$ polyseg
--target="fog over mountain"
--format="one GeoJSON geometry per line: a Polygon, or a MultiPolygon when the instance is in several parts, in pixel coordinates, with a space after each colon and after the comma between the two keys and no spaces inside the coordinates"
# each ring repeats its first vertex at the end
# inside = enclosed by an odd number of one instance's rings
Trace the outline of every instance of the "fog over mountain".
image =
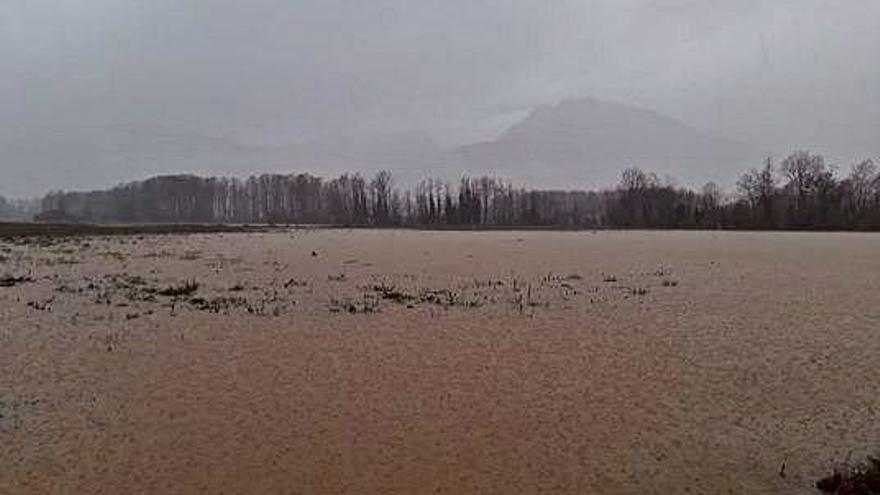
{"type": "Polygon", "coordinates": [[[320,175],[391,168],[403,182],[429,175],[488,172],[541,185],[603,186],[614,180],[623,166],[636,165],[674,175],[686,185],[712,179],[727,184],[754,156],[782,156],[797,148],[809,148],[846,170],[855,159],[880,156],[876,137],[880,124],[880,65],[876,63],[880,34],[880,3],[873,0],[721,0],[709,3],[689,0],[517,0],[378,0],[358,3],[341,0],[250,1],[206,0],[10,0],[0,4],[0,172],[0,196],[31,197],[50,190],[104,187],[157,174],[185,172],[241,176],[257,172],[309,171],[320,175]]]}
{"type": "MultiPolygon", "coordinates": [[[[302,143],[287,146],[243,145],[230,140],[175,132],[165,129],[125,126],[76,128],[66,133],[38,136],[36,140],[16,143],[5,150],[9,156],[23,160],[34,159],[79,165],[93,173],[112,178],[127,168],[155,174],[192,173],[236,176],[264,172],[291,172],[320,170],[330,174],[358,171],[368,174],[380,169],[393,170],[400,184],[412,184],[427,177],[456,181],[461,174],[489,174],[537,187],[606,187],[614,184],[623,168],[637,165],[696,184],[712,180],[732,182],[734,174],[761,159],[761,153],[749,145],[705,134],[653,111],[591,98],[580,98],[539,107],[492,140],[455,147],[443,147],[426,132],[373,133],[327,135],[302,143]]],[[[51,177],[70,188],[90,188],[90,180],[73,169],[69,175],[51,177]]],[[[119,180],[144,178],[137,175],[119,180]]]]}
{"type": "Polygon", "coordinates": [[[760,157],[760,152],[750,145],[705,134],[670,118],[649,110],[593,99],[568,99],[556,105],[540,107],[492,141],[462,147],[458,151],[466,170],[479,170],[512,178],[543,187],[597,187],[613,185],[624,168],[635,165],[696,184],[713,180],[732,183],[733,175],[760,157]]]}

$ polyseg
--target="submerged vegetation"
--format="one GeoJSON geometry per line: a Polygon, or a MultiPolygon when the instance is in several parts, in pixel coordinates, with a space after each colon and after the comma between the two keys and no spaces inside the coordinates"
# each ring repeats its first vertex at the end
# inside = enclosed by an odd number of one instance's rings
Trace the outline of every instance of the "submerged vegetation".
{"type": "Polygon", "coordinates": [[[29,276],[20,276],[4,275],[0,277],[0,287],[13,287],[22,284],[31,282],[34,280],[29,276]]]}
{"type": "Polygon", "coordinates": [[[865,463],[845,469],[835,470],[833,474],[818,481],[815,486],[824,493],[835,495],[875,495],[880,494],[880,457],[871,457],[865,463]]]}
{"type": "Polygon", "coordinates": [[[158,291],[159,295],[171,297],[187,296],[196,292],[199,287],[199,282],[192,280],[188,280],[179,285],[173,285],[158,291]]]}

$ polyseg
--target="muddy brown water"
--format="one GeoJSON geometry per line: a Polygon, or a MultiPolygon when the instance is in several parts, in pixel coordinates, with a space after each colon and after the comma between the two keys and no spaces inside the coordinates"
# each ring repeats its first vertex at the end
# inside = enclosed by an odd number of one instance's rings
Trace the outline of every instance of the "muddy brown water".
{"type": "Polygon", "coordinates": [[[0,273],[26,280],[0,289],[0,493],[760,493],[813,493],[812,484],[838,462],[857,459],[880,446],[880,235],[860,234],[661,232],[440,232],[345,230],[299,230],[264,233],[68,238],[49,243],[0,242],[0,273]]]}

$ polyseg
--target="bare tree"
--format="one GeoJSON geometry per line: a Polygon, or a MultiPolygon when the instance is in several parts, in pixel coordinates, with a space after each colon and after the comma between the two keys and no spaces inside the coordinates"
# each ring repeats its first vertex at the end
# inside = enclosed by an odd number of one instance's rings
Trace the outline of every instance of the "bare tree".
{"type": "Polygon", "coordinates": [[[792,218],[797,226],[804,226],[811,220],[809,212],[811,204],[820,188],[824,186],[829,176],[829,171],[822,156],[818,155],[813,155],[806,151],[798,150],[781,162],[780,170],[787,182],[785,186],[789,199],[789,204],[792,211],[792,218]]]}
{"type": "Polygon", "coordinates": [[[392,186],[392,175],[390,171],[382,170],[376,173],[376,174],[371,182],[370,187],[372,198],[372,213],[373,223],[377,225],[389,225],[391,216],[390,213],[392,186]]]}
{"type": "Polygon", "coordinates": [[[776,193],[776,186],[777,180],[773,170],[772,159],[768,157],[761,169],[751,169],[741,176],[737,183],[737,188],[741,198],[747,201],[751,209],[753,220],[758,227],[771,228],[775,227],[774,208],[774,200],[776,193]]]}
{"type": "Polygon", "coordinates": [[[624,171],[617,189],[602,191],[529,190],[487,177],[463,178],[455,186],[432,178],[402,193],[394,189],[391,172],[381,170],[368,183],[360,175],[345,175],[326,181],[308,174],[266,174],[245,179],[203,178],[187,175],[161,176],[93,192],[53,192],[43,197],[41,219],[63,221],[124,222],[225,222],[322,223],[345,225],[381,225],[420,224],[475,225],[682,228],[718,227],[733,228],[835,228],[880,229],[880,174],[872,161],[856,164],[845,180],[836,179],[834,168],[826,165],[823,157],[799,151],[779,164],[785,184],[779,188],[772,160],[743,174],[737,183],[739,201],[727,202],[719,185],[709,182],[699,191],[678,187],[671,180],[661,184],[656,175],[634,167],[624,171]]]}
{"type": "Polygon", "coordinates": [[[863,215],[871,206],[877,195],[880,190],[880,176],[873,161],[869,159],[861,162],[853,166],[849,178],[852,198],[851,199],[853,208],[857,216],[863,215]]]}

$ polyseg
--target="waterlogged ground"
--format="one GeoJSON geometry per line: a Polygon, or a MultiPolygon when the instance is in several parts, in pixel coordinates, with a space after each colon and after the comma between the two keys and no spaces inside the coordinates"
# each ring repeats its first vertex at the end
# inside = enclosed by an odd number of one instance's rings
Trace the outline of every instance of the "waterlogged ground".
{"type": "Polygon", "coordinates": [[[813,493],[813,483],[839,462],[858,459],[880,445],[880,236],[852,234],[646,232],[456,232],[299,230],[265,233],[53,238],[0,241],[0,493],[791,493],[813,493]]]}

